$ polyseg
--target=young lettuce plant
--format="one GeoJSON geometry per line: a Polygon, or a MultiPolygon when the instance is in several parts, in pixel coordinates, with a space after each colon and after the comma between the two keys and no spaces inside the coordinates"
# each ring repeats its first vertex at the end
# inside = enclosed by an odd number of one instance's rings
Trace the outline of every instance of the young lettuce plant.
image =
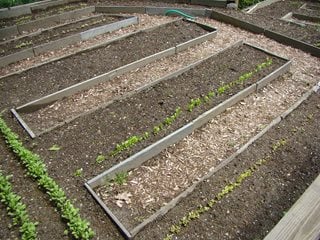
{"type": "Polygon", "coordinates": [[[0,118],[0,130],[7,143],[12,150],[26,167],[28,175],[35,179],[38,182],[39,186],[43,188],[50,197],[50,200],[56,205],[58,210],[61,212],[61,216],[65,219],[70,230],[72,234],[75,239],[90,240],[94,235],[94,231],[90,228],[90,224],[87,220],[82,219],[79,213],[79,209],[75,208],[71,202],[66,196],[65,193],[59,185],[50,177],[48,173],[45,165],[43,161],[39,155],[35,154],[23,146],[23,143],[19,139],[18,135],[17,135],[10,129],[2,118],[0,118]]]}
{"type": "Polygon", "coordinates": [[[24,240],[35,240],[37,237],[36,226],[39,224],[36,222],[32,222],[30,219],[26,209],[26,205],[21,202],[21,197],[16,194],[12,191],[12,187],[9,181],[11,176],[4,176],[0,170],[0,201],[6,205],[8,213],[12,218],[14,225],[20,225],[20,233],[22,234],[21,239],[24,240]]]}

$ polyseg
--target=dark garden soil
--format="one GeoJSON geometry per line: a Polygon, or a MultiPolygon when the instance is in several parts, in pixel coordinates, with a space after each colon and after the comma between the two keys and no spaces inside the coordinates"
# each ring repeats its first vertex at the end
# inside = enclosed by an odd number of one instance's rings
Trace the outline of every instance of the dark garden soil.
{"type": "Polygon", "coordinates": [[[188,227],[182,227],[181,233],[172,238],[175,239],[263,239],[294,203],[299,198],[320,172],[320,131],[319,127],[320,111],[320,94],[313,94],[310,98],[278,125],[273,128],[230,163],[197,187],[195,191],[182,201],[171,211],[150,225],[138,235],[135,239],[162,239],[169,231],[170,226],[177,223],[186,214],[200,205],[205,206],[207,202],[215,197],[228,183],[233,182],[238,176],[249,168],[259,159],[267,159],[266,163],[261,166],[237,188],[217,203],[207,212],[201,215],[199,219],[192,221],[188,227]],[[275,144],[283,139],[286,143],[273,151],[275,144]]]}
{"type": "Polygon", "coordinates": [[[123,17],[119,17],[102,15],[103,16],[97,16],[87,19],[67,24],[62,26],[56,27],[42,31],[41,33],[37,33],[15,40],[0,45],[0,56],[3,56],[18,52],[28,48],[53,41],[62,38],[73,35],[77,33],[83,32],[90,29],[115,22],[124,19],[123,17]]]}
{"type": "Polygon", "coordinates": [[[283,1],[276,2],[266,7],[259,9],[251,14],[246,14],[240,11],[236,11],[228,9],[224,9],[216,8],[215,11],[220,11],[227,14],[244,20],[259,26],[285,35],[314,45],[320,41],[320,32],[319,27],[310,25],[302,26],[292,23],[286,22],[280,19],[288,13],[298,10],[306,1],[287,0],[283,1]]]}
{"type": "Polygon", "coordinates": [[[85,3],[81,3],[77,2],[79,3],[73,3],[61,6],[56,6],[48,8],[44,10],[39,10],[33,11],[33,13],[32,14],[15,17],[14,18],[2,19],[0,21],[0,28],[4,28],[10,26],[23,24],[37,19],[46,17],[74,10],[83,8],[87,6],[87,4],[85,3]]]}
{"type": "Polygon", "coordinates": [[[102,74],[140,59],[175,46],[179,44],[209,33],[196,24],[180,20],[164,25],[158,27],[150,31],[145,31],[139,32],[124,39],[118,40],[105,46],[84,52],[28,70],[20,74],[17,74],[0,79],[0,90],[1,94],[0,109],[10,106],[18,106],[41,97],[102,74]]]}

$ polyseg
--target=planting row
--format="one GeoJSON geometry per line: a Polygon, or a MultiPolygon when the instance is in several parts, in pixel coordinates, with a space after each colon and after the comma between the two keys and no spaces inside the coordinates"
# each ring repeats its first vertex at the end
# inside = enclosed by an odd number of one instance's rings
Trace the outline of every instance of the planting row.
{"type": "Polygon", "coordinates": [[[37,237],[36,225],[39,223],[31,222],[30,218],[26,209],[26,205],[21,201],[21,197],[13,192],[11,183],[9,181],[11,176],[4,176],[0,170],[0,200],[6,207],[8,214],[12,219],[12,223],[19,226],[19,230],[21,234],[21,239],[26,240],[35,240],[37,237]]]}
{"type": "MultiPolygon", "coordinates": [[[[8,145],[21,161],[26,168],[28,175],[38,182],[39,186],[44,189],[49,196],[51,201],[54,203],[61,214],[61,217],[67,221],[68,228],[75,239],[90,239],[93,237],[94,233],[87,221],[82,219],[79,213],[79,209],[75,208],[72,203],[67,197],[61,187],[50,177],[48,173],[45,165],[40,156],[27,149],[20,140],[17,134],[14,133],[7,125],[4,120],[0,118],[0,130],[4,139],[8,145]]],[[[22,227],[26,229],[27,233],[32,235],[32,229],[34,232],[35,225],[30,223],[25,213],[21,213],[23,214],[22,219],[26,221],[26,225],[22,227]]],[[[20,199],[15,197],[14,201],[18,200],[20,199]]],[[[25,209],[22,205],[20,210],[25,209]]],[[[33,236],[35,239],[35,235],[33,232],[33,236]]]]}
{"type": "MultiPolygon", "coordinates": [[[[183,239],[225,239],[226,235],[228,239],[262,239],[267,234],[318,175],[320,168],[320,158],[318,146],[320,142],[317,120],[319,116],[319,94],[314,93],[287,117],[288,112],[284,114],[281,122],[280,117],[268,127],[269,131],[264,131],[264,135],[259,134],[257,139],[247,147],[243,148],[227,160],[218,171],[212,170],[187,198],[183,200],[163,218],[147,227],[143,234],[138,234],[137,239],[150,239],[154,237],[166,239],[172,239],[176,238],[183,239]]],[[[302,226],[299,230],[294,228],[290,230],[297,239],[302,239],[305,233],[302,226]]]]}

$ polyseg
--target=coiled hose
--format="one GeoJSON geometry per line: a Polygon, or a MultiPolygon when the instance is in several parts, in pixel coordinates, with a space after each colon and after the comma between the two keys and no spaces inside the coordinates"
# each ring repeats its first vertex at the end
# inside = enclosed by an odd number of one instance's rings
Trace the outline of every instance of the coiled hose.
{"type": "Polygon", "coordinates": [[[169,9],[171,10],[167,10],[165,13],[166,17],[167,15],[176,14],[188,19],[194,19],[196,18],[183,12],[179,10],[169,9]]]}

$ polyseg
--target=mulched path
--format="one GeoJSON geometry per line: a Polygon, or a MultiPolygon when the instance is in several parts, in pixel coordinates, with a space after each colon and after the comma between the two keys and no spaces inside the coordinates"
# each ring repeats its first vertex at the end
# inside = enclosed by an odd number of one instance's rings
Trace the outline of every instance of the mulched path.
{"type": "Polygon", "coordinates": [[[250,177],[244,181],[242,185],[220,201],[210,210],[191,223],[188,227],[182,228],[182,232],[173,239],[262,239],[283,216],[318,175],[320,171],[320,153],[319,149],[320,139],[320,131],[318,125],[318,120],[320,116],[320,94],[313,94],[311,98],[303,104],[283,121],[266,134],[225,167],[197,187],[197,189],[166,215],[147,227],[136,239],[160,239],[166,235],[171,224],[177,223],[180,218],[189,211],[194,209],[201,204],[204,206],[211,199],[227,184],[232,181],[255,162],[260,159],[267,159],[267,163],[263,165],[250,177]],[[286,144],[273,153],[272,146],[281,139],[285,139],[286,144]]]}

